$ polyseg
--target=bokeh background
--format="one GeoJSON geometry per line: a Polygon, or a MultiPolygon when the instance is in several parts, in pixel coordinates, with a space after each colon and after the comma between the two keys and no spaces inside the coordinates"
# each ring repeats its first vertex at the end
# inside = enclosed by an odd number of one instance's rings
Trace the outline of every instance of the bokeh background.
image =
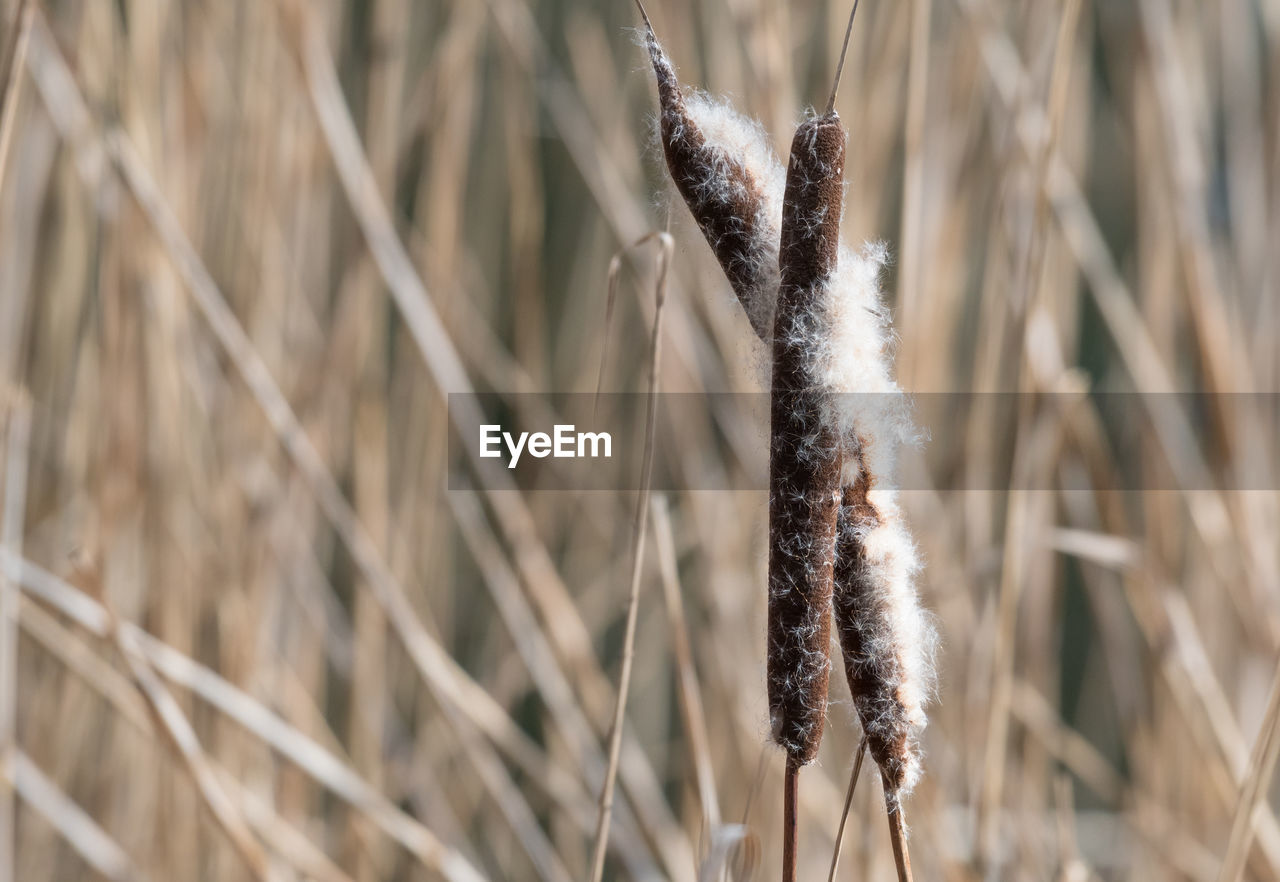
{"type": "MultiPolygon", "coordinates": [[[[607,340],[606,391],[644,392],[658,251],[632,242],[669,224],[674,241],[662,335],[661,388],[689,392],[759,390],[761,353],[710,253],[669,187],[653,137],[654,93],[629,0],[34,0],[17,41],[18,1],[0,2],[6,109],[0,132],[0,442],[4,494],[0,589],[0,879],[586,879],[621,653],[635,493],[516,492],[451,452],[446,392],[593,392],[607,340]],[[610,260],[621,253],[616,315],[604,326],[610,260]]],[[[1280,599],[1275,408],[1239,409],[1224,395],[1197,423],[1153,418],[1137,450],[1187,480],[1153,492],[1116,491],[1118,454],[1087,392],[1275,392],[1280,374],[1280,6],[1269,0],[866,1],[859,12],[838,108],[850,131],[844,235],[886,240],[895,257],[885,282],[898,337],[897,376],[913,392],[1019,392],[931,431],[930,445],[982,489],[911,490],[903,499],[926,563],[920,589],[941,636],[924,780],[906,805],[916,879],[1280,879],[1280,830],[1270,780],[1276,756],[1280,599]],[[1041,489],[992,489],[984,477],[1008,464],[1041,489]],[[1244,462],[1257,489],[1212,489],[1244,462]]],[[[673,489],[653,497],[643,559],[636,651],[607,879],[775,879],[780,859],[781,756],[768,743],[764,674],[765,494],[673,489]]],[[[783,155],[802,110],[825,99],[849,5],[805,0],[649,0],[649,16],[686,82],[723,95],[764,124],[783,155]]],[[[825,879],[858,732],[839,676],[820,762],[801,776],[801,879],[825,879]]],[[[887,879],[894,873],[878,783],[866,774],[853,801],[840,878],[887,879]]],[[[659,448],[679,452],[691,475],[740,468],[733,420],[714,414],[657,425],[659,448]]]]}

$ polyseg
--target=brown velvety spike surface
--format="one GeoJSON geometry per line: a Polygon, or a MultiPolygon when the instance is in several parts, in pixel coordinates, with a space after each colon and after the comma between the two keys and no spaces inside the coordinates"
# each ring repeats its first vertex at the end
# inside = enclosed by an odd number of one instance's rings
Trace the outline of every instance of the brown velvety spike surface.
{"type": "Polygon", "coordinates": [[[657,81],[661,109],[660,134],[668,169],[678,190],[713,251],[758,336],[766,342],[772,329],[770,304],[777,281],[777,261],[771,229],[764,219],[767,215],[762,185],[740,159],[710,141],[689,111],[673,67],[650,30],[647,42],[657,81]]]}
{"type": "Polygon", "coordinates": [[[775,740],[786,749],[791,763],[806,764],[816,757],[825,718],[830,664],[831,602],[841,467],[841,443],[835,428],[824,418],[823,392],[814,381],[812,360],[822,334],[823,302],[838,256],[845,136],[837,115],[832,114],[802,123],[793,141],[786,182],[780,255],[781,281],[774,324],[771,420],[768,687],[775,740]]]}
{"type": "MultiPolygon", "coordinates": [[[[911,754],[909,713],[898,695],[898,685],[905,679],[904,666],[892,639],[892,625],[885,595],[870,580],[862,537],[880,524],[880,515],[868,500],[872,478],[863,467],[857,480],[842,490],[834,584],[834,612],[850,691],[868,742],[868,748],[893,792],[903,787],[911,754]]],[[[846,456],[857,456],[857,452],[846,452],[846,456]]]]}

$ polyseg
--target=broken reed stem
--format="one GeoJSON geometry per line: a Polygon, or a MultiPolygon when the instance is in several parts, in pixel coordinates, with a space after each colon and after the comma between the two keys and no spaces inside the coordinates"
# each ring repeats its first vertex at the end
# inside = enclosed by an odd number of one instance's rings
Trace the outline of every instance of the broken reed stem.
{"type": "Polygon", "coordinates": [[[855,761],[850,777],[839,825],[834,845],[831,865],[827,882],[834,882],[837,872],[842,850],[844,834],[862,764],[867,751],[867,738],[865,733],[857,749],[855,761]]]}
{"type": "Polygon", "coordinates": [[[667,232],[649,234],[636,242],[634,248],[656,239],[660,244],[655,289],[655,309],[650,343],[648,392],[641,480],[633,524],[631,547],[631,574],[621,667],[614,714],[610,727],[608,760],[599,803],[599,813],[592,862],[591,881],[598,882],[602,879],[613,807],[614,792],[621,752],[624,721],[633,663],[638,612],[638,604],[649,502],[656,417],[658,380],[661,348],[661,320],[665,301],[667,280],[673,249],[673,240],[667,232]]]}
{"type": "Polygon", "coordinates": [[[825,112],[831,115],[834,111],[837,94],[843,71],[855,16],[857,11],[859,0],[855,0],[847,25],[828,103],[825,112]]]}
{"type": "Polygon", "coordinates": [[[601,349],[598,374],[595,395],[593,401],[593,418],[598,414],[598,407],[603,385],[608,353],[610,332],[615,305],[621,266],[621,252],[612,256],[608,270],[607,294],[605,315],[601,335],[601,349]]]}
{"type": "Polygon", "coordinates": [[[905,825],[903,810],[897,791],[888,779],[882,776],[890,835],[898,882],[912,882],[912,876],[909,853],[907,847],[905,825]]]}

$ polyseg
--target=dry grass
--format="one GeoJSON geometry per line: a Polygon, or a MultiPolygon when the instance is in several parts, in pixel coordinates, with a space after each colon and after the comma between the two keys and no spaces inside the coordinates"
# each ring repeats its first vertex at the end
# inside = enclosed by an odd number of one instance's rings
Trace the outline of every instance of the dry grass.
{"type": "MultiPolygon", "coordinates": [[[[611,255],[665,224],[665,171],[652,137],[653,89],[630,1],[39,0],[26,43],[11,29],[20,3],[0,2],[0,66],[23,49],[0,111],[0,567],[1,648],[0,683],[0,879],[587,879],[626,629],[635,493],[523,493],[452,446],[447,392],[596,389],[611,255]]],[[[1011,467],[1023,490],[907,490],[901,500],[926,564],[920,587],[940,631],[939,686],[923,741],[925,774],[906,804],[916,879],[1280,879],[1280,824],[1270,779],[1279,749],[1280,564],[1275,402],[1218,398],[1204,415],[1151,405],[1136,450],[1116,450],[1088,390],[1274,391],[1280,383],[1280,11],[1249,0],[996,4],[986,0],[916,0],[861,8],[836,107],[850,131],[844,237],[889,241],[899,381],[910,391],[1025,393],[975,398],[958,420],[933,424],[926,453],[938,482],[984,486],[1011,467]],[[1177,480],[1162,492],[1118,492],[1117,470],[1137,452],[1143,469],[1170,462],[1177,480]],[[1217,482],[1243,462],[1259,490],[1225,490],[1217,482]]],[[[777,878],[784,757],[770,747],[765,689],[765,494],[695,491],[708,474],[742,482],[754,429],[728,411],[673,422],[658,407],[654,453],[667,490],[651,500],[605,879],[777,878]]],[[[803,105],[825,102],[849,10],[847,2],[646,2],[683,80],[732,96],[785,147],[803,105]]],[[[716,261],[676,200],[658,383],[664,392],[759,390],[760,349],[716,261]]],[[[826,875],[860,731],[838,676],[821,751],[800,792],[800,880],[826,875]]],[[[603,390],[644,392],[654,317],[655,265],[643,250],[623,258],[603,390]]],[[[891,878],[894,866],[879,788],[864,780],[854,796],[837,878],[891,878]]]]}

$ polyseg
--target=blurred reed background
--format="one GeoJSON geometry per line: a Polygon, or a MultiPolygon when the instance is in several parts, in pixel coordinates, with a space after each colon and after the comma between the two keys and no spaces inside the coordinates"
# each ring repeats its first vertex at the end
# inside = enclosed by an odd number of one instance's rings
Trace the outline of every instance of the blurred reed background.
{"type": "MultiPolygon", "coordinates": [[[[761,354],[710,253],[669,188],[651,130],[655,102],[630,0],[36,0],[6,94],[12,108],[0,195],[0,419],[4,493],[0,711],[0,879],[585,879],[618,669],[634,494],[446,490],[449,471],[481,479],[450,445],[444,392],[593,391],[600,357],[610,257],[670,218],[676,244],[664,328],[664,391],[758,390],[761,354]]],[[[927,563],[921,589],[941,632],[938,693],[925,739],[925,777],[906,807],[917,879],[1280,879],[1280,831],[1273,791],[1280,619],[1277,493],[1204,490],[1239,461],[1274,466],[1276,412],[1242,414],[1224,398],[1192,441],[1178,420],[1153,424],[1142,457],[1172,462],[1189,489],[1115,493],[1115,455],[1085,390],[1275,391],[1280,373],[1280,4],[1264,0],[1009,3],[918,0],[862,4],[838,108],[850,131],[845,236],[888,241],[900,381],[912,392],[1021,392],[1014,409],[981,405],[928,442],[975,483],[1007,462],[1058,490],[907,492],[903,501],[927,563]]],[[[775,878],[783,759],[768,742],[764,676],[765,494],[676,491],[655,496],[643,575],[637,650],[607,879],[775,878]]],[[[683,76],[760,118],[784,151],[803,107],[824,101],[849,4],[771,0],[649,1],[650,16],[683,76]]],[[[801,878],[825,878],[858,728],[836,676],[822,756],[801,790],[801,878]]],[[[654,253],[627,251],[603,387],[642,392],[653,300],[654,253]]],[[[888,879],[893,867],[878,789],[869,775],[858,790],[840,877],[888,879]]],[[[658,425],[658,446],[680,452],[689,475],[736,468],[733,425],[714,415],[658,425]]],[[[6,0],[0,44],[13,50],[16,0],[6,0]]]]}

